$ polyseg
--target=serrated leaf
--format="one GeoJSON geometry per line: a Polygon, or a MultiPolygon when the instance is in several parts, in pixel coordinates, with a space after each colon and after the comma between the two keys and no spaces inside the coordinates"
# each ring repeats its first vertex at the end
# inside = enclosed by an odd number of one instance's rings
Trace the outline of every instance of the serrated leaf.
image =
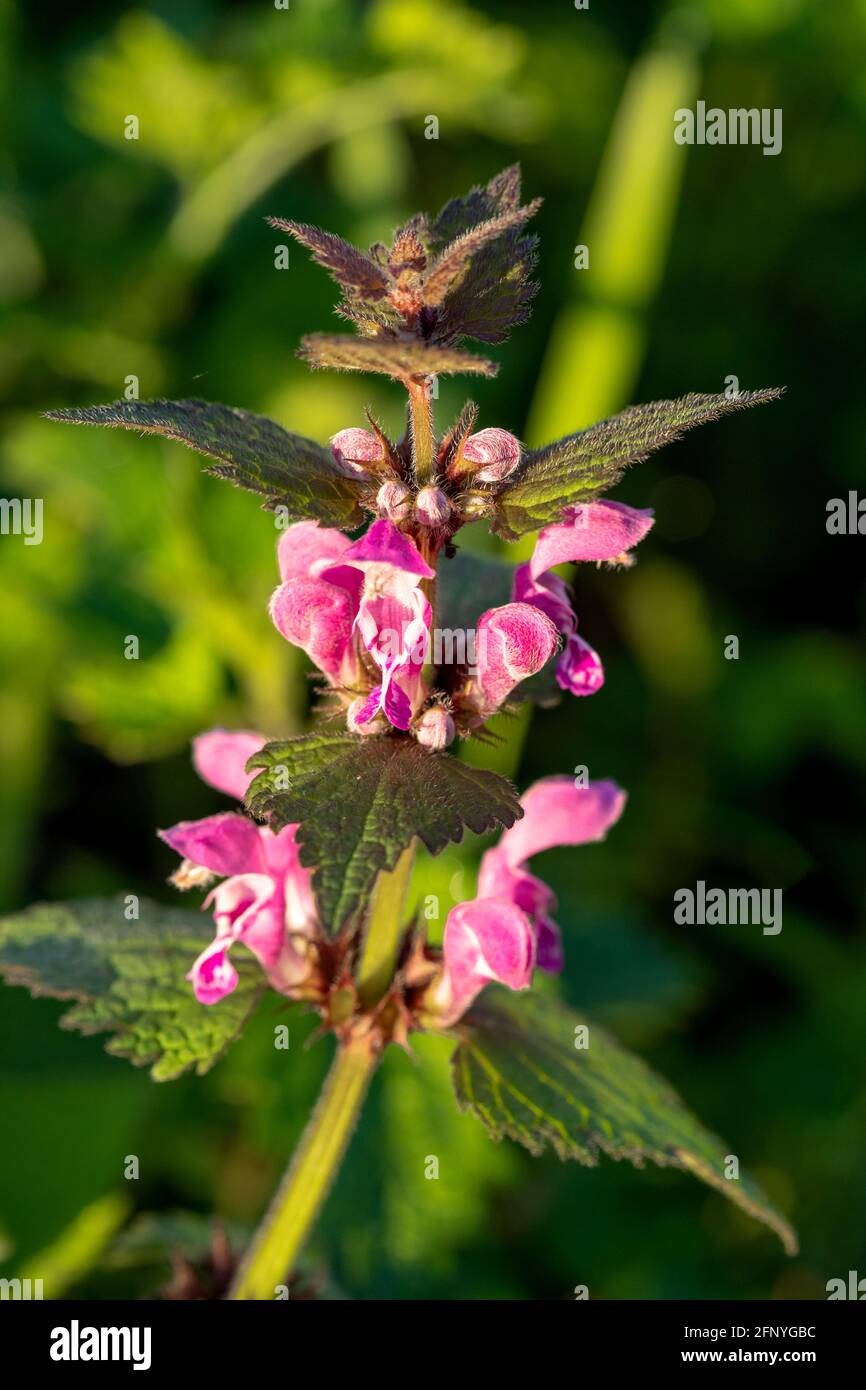
{"type": "Polygon", "coordinates": [[[211,1007],[199,1004],[185,975],[214,932],[209,918],[200,913],[140,900],[138,921],[125,920],[125,898],[36,904],[22,913],[0,919],[0,974],[8,983],[26,986],[33,995],[78,1001],[61,1019],[61,1026],[87,1034],[112,1032],[106,1051],[141,1065],[150,1065],[154,1080],[174,1079],[193,1066],[199,1075],[209,1070],[238,1035],[264,990],[261,969],[242,949],[234,952],[239,981],[235,992],[211,1007]]]}
{"type": "Polygon", "coordinates": [[[356,483],[340,471],[328,449],[304,437],[290,433],[266,417],[232,407],[195,400],[157,401],[121,401],[106,405],[46,412],[48,418],[65,422],[119,427],[157,434],[178,441],[218,462],[205,466],[208,473],[226,479],[265,498],[266,508],[286,507],[290,519],[309,518],[350,531],[363,522],[356,483]]]}
{"type": "Polygon", "coordinates": [[[352,371],[364,371],[387,375],[399,380],[437,374],[466,373],[491,377],[496,375],[499,366],[489,360],[472,356],[450,348],[426,344],[420,339],[392,337],[384,333],[375,337],[353,338],[346,335],[312,334],[302,340],[299,355],[313,367],[352,371]]]}
{"type": "Polygon", "coordinates": [[[424,238],[429,253],[438,256],[451,241],[478,224],[500,216],[518,207],[520,199],[521,178],[519,165],[514,164],[492,178],[485,187],[476,186],[467,194],[450,200],[433,219],[424,238]]]}
{"type": "Polygon", "coordinates": [[[524,455],[518,474],[497,496],[494,532],[509,541],[558,519],[564,507],[588,501],[618,482],[627,466],[643,460],[663,446],[680,438],[689,429],[751,406],[780,397],[783,387],[741,392],[736,396],[691,393],[676,400],[664,400],[631,407],[613,418],[524,455]]]}
{"type": "Polygon", "coordinates": [[[313,226],[270,216],[267,221],[273,227],[287,232],[312,252],[313,259],[330,273],[332,277],[350,296],[373,302],[384,297],[390,287],[390,280],[383,268],[342,238],[313,226]]]}
{"type": "Polygon", "coordinates": [[[670,1085],[598,1027],[547,996],[532,993],[517,995],[492,988],[457,1026],[463,1038],[453,1056],[453,1080],[459,1105],[475,1114],[497,1141],[506,1134],[537,1156],[549,1144],[560,1157],[594,1165],[600,1152],[640,1167],[646,1161],[690,1171],[776,1232],[789,1254],[797,1252],[796,1233],[747,1173],[728,1180],[724,1175],[729,1148],[701,1126],[670,1085]],[[576,1027],[588,1026],[588,1047],[575,1049],[576,1027]]]}
{"type": "Polygon", "coordinates": [[[506,233],[519,230],[538,209],[541,200],[537,200],[523,207],[519,207],[480,223],[458,236],[446,247],[425,276],[423,290],[424,304],[432,308],[441,305],[460,277],[475,264],[475,259],[484,249],[490,249],[490,243],[504,237],[506,233]]]}
{"type": "Polygon", "coordinates": [[[361,739],[348,734],[322,732],[283,742],[271,742],[249,760],[248,769],[263,768],[247,790],[247,807],[276,831],[290,823],[300,823],[301,863],[316,869],[313,884],[322,920],[336,932],[363,906],[379,871],[392,869],[415,836],[435,855],[450,842],[461,840],[466,828],[478,834],[510,825],[522,815],[516,792],[503,777],[465,765],[447,753],[430,753],[409,737],[390,736],[361,739]]]}

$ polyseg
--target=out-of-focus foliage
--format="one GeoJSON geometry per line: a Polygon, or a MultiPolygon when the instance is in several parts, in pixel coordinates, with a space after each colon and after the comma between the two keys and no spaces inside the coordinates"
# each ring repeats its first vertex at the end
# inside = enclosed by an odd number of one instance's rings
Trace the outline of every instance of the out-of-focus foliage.
{"type": "MultiPolygon", "coordinates": [[[[330,227],[361,247],[519,158],[527,198],[542,194],[540,288],[531,320],[495,350],[500,376],[472,383],[482,425],[502,425],[536,447],[637,401],[780,383],[783,401],[711,426],[634,469],[615,495],[658,514],[633,571],[579,574],[580,631],[603,653],[608,683],[596,697],[536,713],[525,727],[518,783],[584,766],[629,788],[627,813],[604,845],[550,852],[538,866],[558,892],[568,964],[555,992],[639,1050],[731,1145],[802,1236],[796,1261],[719,1197],[673,1173],[577,1168],[489,1142],[480,1124],[453,1109],[444,1040],[419,1039],[414,1061],[391,1049],[305,1266],[329,1297],[569,1297],[578,1283],[605,1297],[823,1297],[826,1281],[866,1261],[863,1062],[866,985],[860,846],[850,807],[863,776],[866,715],[861,538],[826,535],[825,502],[861,485],[865,411],[855,357],[864,313],[864,11],[858,0],[699,0],[529,7],[517,0],[318,0],[281,10],[216,1],[0,10],[5,96],[0,167],[2,495],[45,499],[43,544],[0,535],[2,905],[119,891],[158,895],[172,864],[153,829],[220,808],[188,767],[189,735],[218,722],[284,737],[307,725],[305,670],[265,615],[275,577],[274,522],[251,497],[201,475],[198,459],[175,443],[45,422],[39,412],[138,394],[229,401],[321,442],[371,409],[391,432],[401,431],[401,391],[384,380],[310,372],[292,355],[303,333],[332,329],[330,284],[293,245],[284,271],[269,214],[330,227]],[[673,924],[673,892],[702,878],[709,884],[784,889],[784,930],[673,924]],[[672,110],[701,98],[713,105],[783,108],[784,148],[676,146],[672,110]],[[723,658],[729,634],[740,637],[739,660],[723,658]],[[589,246],[589,269],[574,268],[578,244],[589,246]]],[[[312,1024],[296,1011],[263,1011],[211,1074],[158,1087],[90,1040],[57,1031],[62,1005],[4,989],[0,1014],[0,1251],[3,1273],[57,1271],[58,1287],[96,1295],[153,1286],[140,1272],[141,1226],[96,1262],[128,1206],[163,1223],[181,1209],[244,1231],[257,1220],[317,1093],[330,1045],[302,1046],[312,1024]],[[287,1021],[291,1048],[274,1048],[274,1027],[287,1021]],[[140,1180],[124,1180],[126,1156],[139,1156],[140,1180]]],[[[471,892],[477,845],[422,861],[412,891],[437,932],[454,900],[471,892]]],[[[465,382],[442,378],[437,409],[443,428],[463,405],[465,382]]]]}

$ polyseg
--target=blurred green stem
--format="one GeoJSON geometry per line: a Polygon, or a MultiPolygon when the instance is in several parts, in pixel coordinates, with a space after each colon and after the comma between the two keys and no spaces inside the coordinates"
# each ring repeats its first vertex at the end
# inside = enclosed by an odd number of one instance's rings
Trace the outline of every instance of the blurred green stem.
{"type": "MultiPolygon", "coordinates": [[[[233,1300],[273,1300],[278,1286],[286,1281],[332,1184],[355,1127],[369,1082],[378,1060],[375,1033],[364,1029],[340,1047],[299,1147],[227,1295],[233,1300]]],[[[359,1001],[368,1010],[379,1001],[391,980],[402,937],[402,911],[414,859],[414,844],[404,851],[393,870],[378,874],[358,970],[359,1001]]]]}
{"type": "Polygon", "coordinates": [[[279,1286],[285,1283],[333,1182],[353,1132],[378,1057],[369,1036],[354,1039],[339,1048],[317,1104],[296,1153],[247,1254],[241,1264],[227,1297],[232,1300],[274,1300],[279,1286]]]}

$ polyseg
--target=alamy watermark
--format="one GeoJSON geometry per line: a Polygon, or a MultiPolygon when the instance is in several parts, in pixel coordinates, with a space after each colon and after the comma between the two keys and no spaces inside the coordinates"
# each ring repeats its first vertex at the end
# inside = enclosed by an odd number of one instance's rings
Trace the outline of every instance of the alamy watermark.
{"type": "Polygon", "coordinates": [[[705,881],[699,880],[694,888],[681,888],[674,892],[674,920],[677,924],[700,925],[762,925],[764,935],[776,935],[782,931],[782,889],[707,888],[705,881]]]}
{"type": "Polygon", "coordinates": [[[747,144],[762,145],[764,155],[778,155],[782,149],[782,108],[707,108],[706,102],[698,100],[695,110],[681,107],[674,112],[674,139],[680,145],[743,145],[747,144]]]}
{"type": "Polygon", "coordinates": [[[43,498],[0,498],[0,535],[23,535],[25,545],[40,545],[43,539],[43,498]]]}

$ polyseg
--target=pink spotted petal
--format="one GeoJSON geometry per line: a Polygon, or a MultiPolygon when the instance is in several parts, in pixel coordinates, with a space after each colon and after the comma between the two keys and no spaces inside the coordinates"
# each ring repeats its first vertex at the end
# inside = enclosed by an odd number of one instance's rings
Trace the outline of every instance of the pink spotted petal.
{"type": "Polygon", "coordinates": [[[299,578],[310,578],[314,572],[314,566],[326,563],[334,563],[351,545],[350,539],[334,528],[320,527],[316,521],[304,520],[289,526],[281,535],[277,548],[279,571],[283,582],[299,578]]]}
{"type": "Polygon", "coordinates": [[[487,718],[505,702],[516,685],[542,668],[556,649],[559,635],[552,621],[535,606],[525,603],[510,603],[484,613],[478,622],[476,632],[476,673],[467,687],[467,697],[481,718],[487,718]]]}
{"type": "Polygon", "coordinates": [[[596,693],[604,684],[604,670],[600,658],[595,650],[580,636],[574,632],[568,639],[564,649],[558,659],[556,669],[556,680],[561,688],[577,696],[586,696],[596,693]]]}
{"type": "Polygon", "coordinates": [[[234,991],[238,981],[238,975],[228,956],[228,946],[232,943],[216,938],[201,954],[186,977],[192,984],[196,999],[203,1005],[213,1005],[234,991]]]}
{"type": "Polygon", "coordinates": [[[530,983],[535,960],[535,934],[527,915],[506,899],[477,899],[456,905],[448,915],[443,941],[444,973],[438,992],[438,1003],[446,1023],[455,1022],[487,983],[495,981],[516,990],[527,988],[530,983]]]}
{"type": "Polygon", "coordinates": [[[341,559],[344,563],[354,565],[387,564],[414,576],[432,578],[435,572],[424,560],[412,541],[400,532],[392,522],[386,519],[375,520],[367,532],[342,553],[341,559]]]}
{"type": "Polygon", "coordinates": [[[233,813],[222,813],[202,820],[182,822],[166,830],[158,832],[159,836],[182,857],[221,876],[226,876],[258,871],[265,866],[260,830],[252,821],[233,813]]]}
{"type": "Polygon", "coordinates": [[[274,591],[270,606],[271,618],[281,635],[304,651],[319,669],[335,684],[351,683],[354,677],[353,634],[354,610],[351,598],[344,588],[320,578],[296,578],[282,584],[274,591]]]}
{"type": "Polygon", "coordinates": [[[267,741],[264,735],[248,731],[231,731],[216,729],[197,736],[193,741],[193,763],[200,778],[220,791],[239,800],[243,799],[250,782],[256,773],[249,773],[244,769],[248,758],[261,749],[267,741]]]}
{"type": "Polygon", "coordinates": [[[647,533],[653,524],[653,511],[633,508],[621,503],[610,501],[598,501],[567,509],[563,521],[549,525],[540,531],[530,563],[532,577],[537,577],[557,564],[569,562],[614,560],[634,547],[647,533]]]}

